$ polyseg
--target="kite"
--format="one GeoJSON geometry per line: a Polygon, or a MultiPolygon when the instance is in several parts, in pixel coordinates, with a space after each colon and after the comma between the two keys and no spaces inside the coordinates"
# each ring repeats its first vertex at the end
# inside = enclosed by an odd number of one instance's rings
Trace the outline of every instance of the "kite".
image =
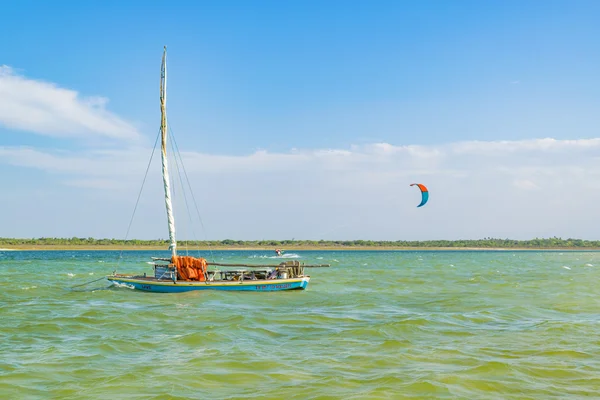
{"type": "Polygon", "coordinates": [[[429,193],[427,187],[426,187],[422,184],[414,183],[409,186],[418,186],[421,191],[422,197],[421,203],[416,207],[420,207],[426,204],[428,200],[429,196],[429,193]]]}

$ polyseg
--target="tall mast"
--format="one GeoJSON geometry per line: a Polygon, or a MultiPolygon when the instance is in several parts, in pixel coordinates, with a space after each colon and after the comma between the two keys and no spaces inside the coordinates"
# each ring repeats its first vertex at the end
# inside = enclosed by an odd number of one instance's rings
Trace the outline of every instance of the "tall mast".
{"type": "Polygon", "coordinates": [[[167,149],[167,127],[166,104],[166,88],[167,80],[166,57],[166,47],[165,45],[162,59],[161,72],[160,100],[161,116],[161,148],[162,172],[165,196],[165,202],[167,214],[169,233],[169,248],[172,252],[172,256],[176,256],[176,247],[175,226],[171,200],[170,180],[168,170],[168,164],[166,151],[167,149]]]}

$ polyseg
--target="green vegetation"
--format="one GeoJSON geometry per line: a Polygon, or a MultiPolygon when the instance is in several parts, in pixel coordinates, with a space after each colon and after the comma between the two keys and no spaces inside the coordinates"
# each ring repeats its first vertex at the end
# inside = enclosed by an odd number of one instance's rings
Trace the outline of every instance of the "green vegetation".
{"type": "MultiPolygon", "coordinates": [[[[439,240],[417,241],[381,241],[359,240],[348,241],[314,240],[255,240],[251,241],[235,240],[195,241],[178,241],[179,247],[218,248],[268,248],[279,247],[287,250],[295,248],[338,248],[342,249],[363,248],[398,248],[484,248],[543,249],[571,249],[600,248],[600,240],[563,239],[556,237],[550,238],[537,238],[529,240],[520,240],[487,238],[476,240],[439,240]]],[[[0,246],[67,246],[71,247],[84,246],[100,247],[104,246],[137,247],[168,247],[168,240],[141,240],[133,239],[129,240],[82,238],[72,237],[74,238],[40,238],[26,239],[0,238],[0,246]]]]}

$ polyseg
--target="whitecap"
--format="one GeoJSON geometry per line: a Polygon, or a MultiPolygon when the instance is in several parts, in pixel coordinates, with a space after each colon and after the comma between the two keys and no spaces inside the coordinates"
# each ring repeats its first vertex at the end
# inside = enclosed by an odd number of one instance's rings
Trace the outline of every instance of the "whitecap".
{"type": "Polygon", "coordinates": [[[76,275],[72,273],[70,273],[66,274],[70,277],[74,277],[76,275]]]}
{"type": "Polygon", "coordinates": [[[287,254],[283,254],[283,258],[299,258],[300,256],[299,254],[293,253],[285,253],[287,254]]]}
{"type": "Polygon", "coordinates": [[[285,253],[279,256],[273,256],[267,258],[300,258],[300,256],[299,254],[291,253],[285,253]]]}
{"type": "Polygon", "coordinates": [[[132,285],[123,283],[113,282],[113,285],[118,287],[125,288],[134,289],[136,288],[132,285]]]}
{"type": "Polygon", "coordinates": [[[593,267],[593,264],[587,263],[588,264],[584,264],[586,265],[584,266],[593,267]]]}
{"type": "Polygon", "coordinates": [[[567,266],[562,266],[562,268],[569,270],[571,270],[571,268],[567,266]]]}

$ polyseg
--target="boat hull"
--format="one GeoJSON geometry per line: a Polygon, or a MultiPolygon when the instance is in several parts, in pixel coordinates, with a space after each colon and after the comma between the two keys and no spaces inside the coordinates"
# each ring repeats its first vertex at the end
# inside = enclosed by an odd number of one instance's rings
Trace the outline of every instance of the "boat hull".
{"type": "Polygon", "coordinates": [[[113,275],[108,275],[107,279],[114,283],[127,286],[137,290],[162,293],[177,293],[202,290],[241,291],[264,292],[291,290],[302,290],[307,288],[310,279],[309,276],[287,279],[265,280],[227,281],[228,282],[218,281],[195,282],[189,281],[176,281],[158,280],[150,278],[142,278],[113,275]]]}

